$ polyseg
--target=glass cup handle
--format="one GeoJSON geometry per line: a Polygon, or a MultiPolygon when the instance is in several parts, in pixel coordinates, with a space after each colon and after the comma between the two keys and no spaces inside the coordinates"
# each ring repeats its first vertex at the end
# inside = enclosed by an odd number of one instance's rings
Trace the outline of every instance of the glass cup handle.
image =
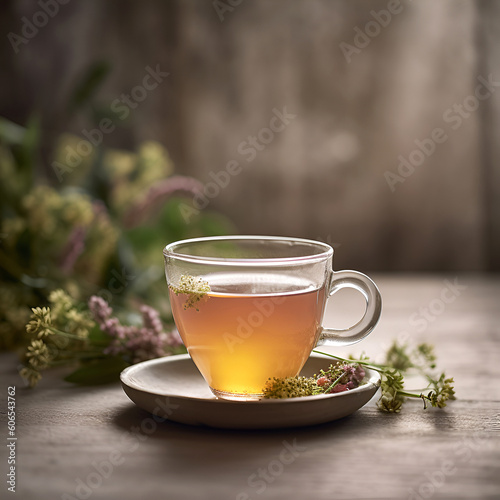
{"type": "Polygon", "coordinates": [[[346,329],[342,329],[322,328],[317,346],[325,344],[335,346],[344,346],[356,343],[369,335],[376,325],[381,315],[382,302],[380,293],[374,282],[367,276],[359,272],[350,270],[343,270],[345,271],[332,272],[329,288],[329,298],[338,291],[343,288],[353,288],[361,293],[364,297],[366,301],[366,307],[365,312],[360,321],[351,327],[346,329]]]}

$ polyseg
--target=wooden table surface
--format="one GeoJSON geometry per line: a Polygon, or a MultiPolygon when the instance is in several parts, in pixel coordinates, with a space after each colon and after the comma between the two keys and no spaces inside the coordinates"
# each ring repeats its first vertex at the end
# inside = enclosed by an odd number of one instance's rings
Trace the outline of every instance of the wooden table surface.
{"type": "MultiPolygon", "coordinates": [[[[398,415],[381,414],[376,407],[377,396],[367,405],[352,415],[341,420],[313,427],[262,431],[233,431],[194,427],[168,422],[151,425],[151,417],[128,400],[118,383],[102,387],[77,387],[61,381],[59,374],[48,374],[35,390],[26,389],[16,373],[17,360],[11,352],[1,355],[2,382],[2,425],[5,438],[2,447],[2,498],[9,498],[5,480],[7,469],[7,386],[16,386],[17,441],[16,446],[16,496],[21,499],[211,499],[215,500],[276,499],[500,499],[500,407],[499,386],[500,364],[500,281],[499,277],[463,276],[375,276],[384,300],[383,316],[372,336],[359,344],[336,352],[358,354],[363,350],[377,359],[393,338],[432,342],[436,346],[438,365],[455,378],[458,399],[443,410],[431,408],[424,411],[420,401],[410,401],[398,415]],[[294,449],[284,455],[286,447],[294,449]]],[[[345,327],[361,311],[362,301],[355,293],[343,291],[330,300],[324,324],[345,327]]]]}

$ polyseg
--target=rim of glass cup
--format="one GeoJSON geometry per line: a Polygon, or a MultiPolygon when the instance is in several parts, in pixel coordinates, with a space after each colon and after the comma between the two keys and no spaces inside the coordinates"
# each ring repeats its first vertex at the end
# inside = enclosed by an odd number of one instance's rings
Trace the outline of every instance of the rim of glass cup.
{"type": "Polygon", "coordinates": [[[173,242],[166,245],[163,251],[164,257],[170,257],[187,262],[202,264],[237,265],[251,265],[260,266],[264,265],[275,266],[284,265],[282,266],[299,265],[309,263],[320,262],[334,255],[334,250],[331,246],[325,243],[308,239],[291,237],[271,236],[245,235],[232,235],[230,236],[221,236],[203,237],[186,239],[173,242]],[[322,249],[322,252],[308,255],[290,257],[256,258],[235,258],[211,257],[192,255],[175,251],[176,247],[181,247],[182,245],[200,242],[221,241],[225,240],[229,241],[240,240],[249,241],[253,240],[276,241],[295,243],[299,243],[322,249]]]}

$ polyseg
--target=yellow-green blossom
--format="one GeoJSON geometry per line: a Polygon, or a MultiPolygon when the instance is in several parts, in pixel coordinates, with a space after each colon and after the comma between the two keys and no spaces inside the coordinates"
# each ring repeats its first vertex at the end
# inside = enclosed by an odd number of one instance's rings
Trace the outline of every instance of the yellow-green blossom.
{"type": "Polygon", "coordinates": [[[269,379],[263,390],[263,397],[267,399],[281,399],[297,397],[303,397],[313,395],[318,386],[317,385],[315,379],[302,376],[295,376],[297,377],[277,378],[269,379]]]}
{"type": "Polygon", "coordinates": [[[75,301],[63,289],[57,289],[50,293],[49,298],[51,305],[51,310],[53,323],[56,324],[58,329],[66,331],[83,339],[88,338],[88,330],[92,328],[95,324],[90,318],[88,311],[83,312],[76,308],[75,301]]]}
{"type": "Polygon", "coordinates": [[[431,382],[433,389],[429,395],[429,401],[432,406],[442,408],[446,406],[446,401],[456,399],[453,384],[455,379],[451,378],[445,378],[445,374],[443,372],[439,379],[431,382]]]}
{"type": "Polygon", "coordinates": [[[29,366],[24,366],[19,372],[19,373],[23,379],[25,379],[30,387],[35,387],[42,377],[39,371],[29,366]]]}
{"type": "Polygon", "coordinates": [[[49,294],[49,301],[51,304],[51,308],[52,318],[56,321],[61,318],[73,307],[74,303],[73,299],[62,289],[58,289],[53,291],[49,294]]]}
{"type": "Polygon", "coordinates": [[[95,323],[89,318],[88,313],[79,311],[73,308],[67,312],[66,318],[67,322],[67,330],[72,333],[83,339],[88,338],[88,330],[92,328],[95,323]]]}
{"type": "Polygon", "coordinates": [[[200,300],[204,299],[211,290],[207,281],[187,275],[182,275],[177,286],[169,284],[169,288],[177,295],[182,294],[187,295],[186,301],[184,305],[184,310],[195,306],[200,300]]]}
{"type": "Polygon", "coordinates": [[[172,162],[166,150],[159,142],[153,141],[144,141],[139,148],[139,153],[141,172],[142,173],[141,178],[142,183],[146,185],[156,180],[167,177],[172,174],[173,170],[172,162]]]}
{"type": "Polygon", "coordinates": [[[377,404],[380,410],[390,413],[399,413],[404,402],[405,398],[400,395],[397,390],[393,387],[382,387],[382,393],[380,398],[377,404]]]}
{"type": "Polygon", "coordinates": [[[41,340],[32,340],[26,351],[26,356],[32,368],[39,370],[47,367],[50,361],[50,356],[48,348],[46,344],[41,340]]]}
{"type": "Polygon", "coordinates": [[[134,173],[137,163],[137,155],[128,151],[110,149],[105,152],[103,156],[103,168],[110,176],[115,181],[119,181],[134,173]]]}
{"type": "Polygon", "coordinates": [[[32,309],[31,319],[26,326],[26,330],[30,335],[37,335],[39,339],[52,334],[51,328],[52,326],[52,321],[50,312],[50,308],[46,307],[37,307],[32,309]]]}

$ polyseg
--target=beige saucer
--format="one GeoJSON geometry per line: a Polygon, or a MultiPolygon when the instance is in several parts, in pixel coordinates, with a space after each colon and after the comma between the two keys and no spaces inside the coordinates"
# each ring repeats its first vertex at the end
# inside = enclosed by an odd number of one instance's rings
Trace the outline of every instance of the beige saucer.
{"type": "MultiPolygon", "coordinates": [[[[124,391],[137,406],[155,415],[184,424],[236,429],[258,429],[295,427],[319,424],[335,420],[351,414],[367,403],[375,394],[380,384],[380,375],[375,371],[367,370],[366,384],[350,391],[334,394],[275,400],[247,401],[229,401],[215,398],[188,354],[146,361],[126,368],[121,374],[121,380],[124,391]]],[[[326,369],[333,360],[313,353],[300,374],[310,376],[322,369],[326,369]]]]}

